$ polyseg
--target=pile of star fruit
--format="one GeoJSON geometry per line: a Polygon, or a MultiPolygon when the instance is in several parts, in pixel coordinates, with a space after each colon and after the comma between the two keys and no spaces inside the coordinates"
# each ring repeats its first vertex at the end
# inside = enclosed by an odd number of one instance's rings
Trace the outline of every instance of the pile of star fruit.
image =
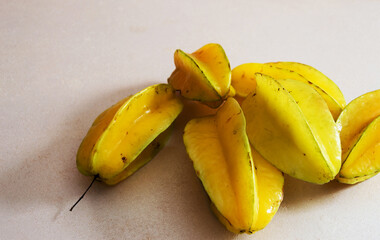
{"type": "Polygon", "coordinates": [[[154,85],[120,101],[99,115],[92,125],[80,146],[77,155],[77,166],[80,172],[110,185],[115,184],[125,179],[147,163],[161,150],[169,138],[174,121],[182,111],[184,101],[196,101],[216,110],[210,115],[195,118],[189,121],[184,129],[183,140],[188,154],[194,166],[195,171],[211,201],[211,208],[219,220],[230,231],[236,233],[252,233],[264,228],[271,220],[277,211],[283,198],[284,173],[298,179],[317,184],[323,184],[335,179],[340,183],[354,184],[365,180],[377,174],[380,168],[380,90],[366,93],[346,105],[343,95],[335,83],[313,67],[295,62],[249,63],[238,66],[232,70],[223,48],[217,44],[208,44],[190,54],[177,49],[174,58],[176,68],[169,78],[168,83],[154,85]]]}

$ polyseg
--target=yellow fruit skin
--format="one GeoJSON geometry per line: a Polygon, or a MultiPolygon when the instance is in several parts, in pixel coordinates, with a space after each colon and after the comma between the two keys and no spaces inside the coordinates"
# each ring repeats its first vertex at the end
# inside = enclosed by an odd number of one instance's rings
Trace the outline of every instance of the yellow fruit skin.
{"type": "Polygon", "coordinates": [[[157,139],[160,134],[166,131],[181,111],[183,106],[182,103],[175,94],[174,88],[167,84],[158,84],[149,87],[132,96],[121,101],[104,112],[97,118],[79,147],[77,155],[77,166],[80,172],[86,175],[98,176],[99,179],[108,184],[113,184],[117,183],[116,179],[123,180],[152,158],[167,140],[167,133],[157,139]],[[136,163],[133,162],[138,159],[136,163]]]}
{"type": "Polygon", "coordinates": [[[172,132],[173,126],[170,126],[168,129],[163,132],[155,139],[139,154],[137,158],[133,161],[121,172],[113,177],[109,179],[105,179],[103,180],[106,184],[110,185],[114,185],[122,181],[134,173],[146,164],[158,154],[161,149],[165,146],[170,137],[172,132]]]}
{"type": "Polygon", "coordinates": [[[340,177],[338,174],[336,178],[338,182],[346,184],[352,184],[350,185],[362,182],[378,174],[379,173],[375,173],[373,174],[367,175],[367,176],[352,178],[346,178],[340,177]]]}
{"type": "Polygon", "coordinates": [[[259,209],[257,219],[252,229],[256,231],[263,229],[272,219],[278,210],[281,203],[283,199],[283,195],[284,177],[283,173],[276,168],[268,162],[253,148],[251,148],[252,152],[253,159],[256,170],[257,185],[258,189],[259,209]]]}
{"type": "Polygon", "coordinates": [[[353,184],[361,182],[375,176],[380,170],[380,90],[376,90],[365,94],[355,99],[347,105],[339,117],[337,123],[340,129],[340,134],[342,145],[342,159],[343,161],[341,171],[337,177],[337,181],[348,184],[353,184]]]}
{"type": "MultiPolygon", "coordinates": [[[[313,87],[322,97],[326,102],[334,119],[338,119],[337,118],[342,110],[342,107],[328,94],[321,88],[304,76],[295,71],[284,68],[277,67],[271,63],[266,64],[254,63],[246,63],[248,64],[243,64],[237,67],[232,70],[231,84],[235,88],[237,96],[243,97],[247,97],[250,93],[254,91],[256,87],[256,83],[255,74],[260,73],[267,75],[277,80],[280,79],[293,79],[301,82],[306,83],[313,87]]],[[[336,86],[332,81],[332,85],[336,86]]]]}
{"type": "Polygon", "coordinates": [[[341,162],[341,157],[340,144],[338,130],[326,104],[318,93],[307,84],[292,79],[282,80],[282,84],[278,81],[268,76],[260,74],[256,74],[257,86],[255,92],[248,96],[241,106],[247,121],[247,132],[250,142],[259,153],[267,160],[283,172],[289,175],[302,180],[318,184],[323,184],[335,178],[339,170],[341,162]],[[289,88],[287,90],[284,85],[289,88]]]}
{"type": "Polygon", "coordinates": [[[246,132],[244,115],[238,103],[230,97],[219,110],[215,116],[193,119],[186,125],[183,138],[189,156],[192,161],[197,175],[200,179],[214,206],[214,212],[224,225],[231,231],[236,233],[251,232],[251,227],[256,221],[258,206],[256,181],[250,148],[246,132]]]}
{"type": "Polygon", "coordinates": [[[320,88],[330,96],[339,106],[342,110],[345,106],[346,102],[342,93],[337,85],[330,79],[322,73],[316,69],[308,65],[300,63],[294,62],[273,62],[267,64],[278,67],[294,71],[300,74],[320,88]]]}
{"type": "Polygon", "coordinates": [[[168,83],[173,86],[173,89],[180,90],[182,96],[188,99],[200,101],[205,104],[213,108],[219,107],[230,92],[231,76],[231,71],[228,59],[222,47],[218,44],[211,43],[204,46],[191,54],[187,54],[181,50],[176,50],[174,57],[176,68],[168,80],[168,83]]]}
{"type": "Polygon", "coordinates": [[[380,89],[365,94],[355,99],[348,104],[342,112],[337,121],[338,128],[340,129],[340,135],[342,150],[342,158],[343,162],[344,162],[353,145],[355,144],[359,137],[361,133],[372,121],[380,115],[380,89]]]}

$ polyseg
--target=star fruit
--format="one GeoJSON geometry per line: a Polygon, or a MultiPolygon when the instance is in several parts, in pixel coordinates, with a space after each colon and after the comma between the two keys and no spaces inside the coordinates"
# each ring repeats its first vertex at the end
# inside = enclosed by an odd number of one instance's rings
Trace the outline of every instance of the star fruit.
{"type": "Polygon", "coordinates": [[[180,91],[182,96],[187,99],[199,101],[213,108],[219,107],[226,98],[234,94],[234,90],[230,90],[231,80],[231,71],[228,59],[222,47],[218,44],[211,43],[204,46],[191,54],[186,53],[179,49],[175,51],[174,60],[176,68],[169,78],[168,83],[173,86],[174,89],[180,91]]]}
{"type": "Polygon", "coordinates": [[[355,99],[347,105],[339,117],[337,123],[339,128],[341,129],[340,134],[342,149],[342,167],[337,177],[337,181],[348,184],[353,184],[361,182],[374,176],[379,173],[380,169],[380,89],[375,91],[367,93],[355,99]]]}
{"type": "Polygon", "coordinates": [[[259,63],[251,63],[243,64],[233,69],[232,72],[231,85],[235,88],[237,96],[245,98],[255,89],[256,85],[255,73],[261,73],[269,76],[275,79],[292,79],[309,84],[311,86],[319,93],[326,102],[335,121],[346,104],[342,93],[335,83],[319,71],[312,67],[304,64],[293,62],[276,62],[274,63],[267,63],[263,64],[259,63]]]}
{"type": "Polygon", "coordinates": [[[341,152],[339,135],[337,127],[326,103],[316,90],[308,84],[292,79],[276,80],[268,76],[256,72],[255,77],[257,85],[254,91],[242,102],[242,107],[247,123],[247,134],[250,141],[254,148],[268,161],[283,172],[298,179],[317,184],[323,184],[333,180],[339,171],[341,163],[341,152]]]}
{"type": "Polygon", "coordinates": [[[193,119],[187,123],[183,137],[187,152],[193,163],[196,174],[201,181],[211,201],[211,208],[220,221],[230,231],[236,233],[251,233],[265,227],[270,221],[276,212],[282,200],[282,192],[284,180],[282,173],[268,163],[257,153],[252,151],[246,133],[245,117],[237,101],[229,97],[224,104],[220,107],[215,115],[193,119]]]}
{"type": "Polygon", "coordinates": [[[82,142],[77,153],[77,166],[79,171],[84,175],[95,176],[100,180],[109,185],[115,184],[125,179],[147,163],[161,150],[169,138],[171,125],[181,111],[183,106],[181,101],[175,94],[174,88],[167,84],[158,84],[149,87],[130,97],[123,99],[99,115],[94,122],[82,142]]]}

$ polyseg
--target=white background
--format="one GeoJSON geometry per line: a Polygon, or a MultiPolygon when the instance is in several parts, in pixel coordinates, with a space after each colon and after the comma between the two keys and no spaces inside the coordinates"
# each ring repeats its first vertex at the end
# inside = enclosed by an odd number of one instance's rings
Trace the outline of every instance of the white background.
{"type": "Polygon", "coordinates": [[[96,116],[115,102],[152,84],[164,82],[174,69],[173,54],[178,47],[189,53],[210,42],[220,43],[224,48],[233,67],[247,62],[296,61],[314,66],[336,82],[346,97],[347,102],[364,93],[380,88],[380,1],[373,0],[285,1],[107,1],[14,1],[0,0],[0,230],[2,239],[255,239],[378,239],[380,235],[380,176],[375,177],[354,187],[332,182],[322,186],[305,183],[286,176],[284,201],[272,222],[263,230],[252,235],[235,235],[226,231],[209,210],[209,202],[186,154],[182,141],[182,129],[189,118],[185,113],[176,123],[177,129],[166,147],[147,165],[127,180],[112,188],[97,182],[72,213],[68,210],[92,180],[76,170],[75,157],[78,146],[96,116]]]}

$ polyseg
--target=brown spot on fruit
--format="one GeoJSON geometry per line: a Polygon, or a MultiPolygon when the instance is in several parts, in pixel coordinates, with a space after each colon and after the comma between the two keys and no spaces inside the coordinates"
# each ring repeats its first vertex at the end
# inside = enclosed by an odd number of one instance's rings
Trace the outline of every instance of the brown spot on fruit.
{"type": "Polygon", "coordinates": [[[122,159],[123,163],[126,163],[127,160],[126,157],[123,156],[121,159],[122,159]]]}

